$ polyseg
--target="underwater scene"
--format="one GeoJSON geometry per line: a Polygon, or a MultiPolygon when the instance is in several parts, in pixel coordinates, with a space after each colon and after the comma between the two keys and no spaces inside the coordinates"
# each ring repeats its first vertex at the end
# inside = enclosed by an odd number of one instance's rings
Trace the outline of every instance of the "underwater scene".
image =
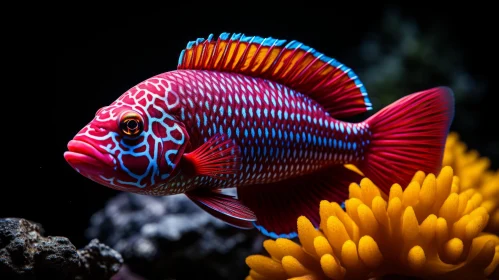
{"type": "Polygon", "coordinates": [[[219,10],[202,10],[168,16],[171,10],[155,9],[118,16],[101,12],[79,16],[68,12],[60,17],[61,29],[57,49],[54,108],[44,108],[50,136],[33,173],[24,174],[28,187],[17,187],[0,209],[0,279],[150,280],[189,279],[303,279],[499,279],[499,139],[497,132],[496,86],[488,69],[483,67],[493,53],[490,40],[476,30],[490,24],[490,18],[467,22],[462,20],[472,11],[461,10],[447,13],[397,5],[372,7],[366,15],[354,15],[355,8],[316,17],[317,7],[304,7],[301,14],[243,12],[224,14],[219,10]]]}

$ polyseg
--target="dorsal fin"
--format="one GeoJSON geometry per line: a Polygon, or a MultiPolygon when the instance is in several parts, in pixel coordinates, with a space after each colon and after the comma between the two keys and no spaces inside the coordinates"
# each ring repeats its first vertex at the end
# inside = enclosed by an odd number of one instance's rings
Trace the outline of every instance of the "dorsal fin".
{"type": "Polygon", "coordinates": [[[270,37],[264,38],[256,36],[250,37],[240,34],[222,33],[217,40],[213,40],[213,33],[206,39],[200,38],[195,41],[190,41],[180,55],[177,69],[208,70],[237,73],[259,78],[263,78],[279,83],[308,96],[320,103],[332,116],[337,118],[353,116],[372,109],[372,105],[369,99],[365,88],[354,72],[349,68],[335,60],[299,42],[274,39],[270,37]]]}

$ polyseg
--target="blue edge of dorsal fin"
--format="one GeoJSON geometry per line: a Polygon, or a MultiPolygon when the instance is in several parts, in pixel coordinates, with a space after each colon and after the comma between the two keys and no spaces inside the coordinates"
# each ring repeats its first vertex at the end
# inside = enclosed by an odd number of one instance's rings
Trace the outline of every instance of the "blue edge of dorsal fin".
{"type": "MultiPolygon", "coordinates": [[[[343,71],[355,82],[356,86],[360,89],[361,93],[364,98],[365,105],[367,110],[372,110],[372,104],[368,96],[366,88],[352,69],[339,62],[335,59],[329,57],[302,43],[294,40],[288,42],[284,47],[290,49],[295,48],[299,48],[314,55],[322,61],[333,66],[333,67],[338,68],[343,71]]],[[[288,40],[277,39],[270,37],[265,38],[257,36],[246,36],[242,33],[232,33],[224,32],[219,35],[219,40],[227,40],[230,36],[230,40],[240,40],[241,42],[252,43],[257,43],[267,47],[273,46],[282,47],[288,40]]],[[[197,40],[188,42],[186,48],[189,49],[196,45],[202,44],[204,42],[213,40],[214,35],[210,34],[207,39],[199,38],[197,40]]],[[[178,65],[181,65],[185,53],[185,49],[181,51],[179,56],[178,65]]]]}
{"type": "MultiPolygon", "coordinates": [[[[298,237],[298,233],[296,232],[292,232],[288,234],[277,234],[274,232],[268,232],[265,228],[261,226],[256,224],[256,222],[253,222],[253,224],[261,233],[274,239],[280,238],[284,238],[291,239],[298,237]]],[[[341,205],[341,207],[344,211],[345,209],[345,202],[342,202],[341,205]]],[[[318,229],[318,227],[315,228],[318,229]]]]}

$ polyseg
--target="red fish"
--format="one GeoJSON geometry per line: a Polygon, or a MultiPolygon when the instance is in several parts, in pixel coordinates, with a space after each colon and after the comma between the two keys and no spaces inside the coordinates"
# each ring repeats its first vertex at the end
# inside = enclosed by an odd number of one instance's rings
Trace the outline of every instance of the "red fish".
{"type": "Polygon", "coordinates": [[[207,212],[234,226],[247,229],[256,227],[269,237],[296,237],[296,217],[305,215],[317,226],[319,222],[318,209],[320,200],[342,202],[347,198],[349,183],[361,181],[362,176],[346,168],[344,164],[353,164],[386,192],[393,183],[408,184],[416,170],[435,173],[439,170],[445,142],[454,114],[453,92],[448,87],[437,87],[405,96],[361,122],[355,123],[340,120],[372,109],[365,87],[351,69],[335,60],[299,42],[224,33],[214,40],[212,36],[189,43],[181,53],[177,69],[151,77],[131,88],[111,104],[98,110],[94,118],[68,143],[68,151],[64,155],[67,162],[82,175],[100,184],[118,190],[151,195],[170,195],[183,193],[207,212]],[[237,198],[220,192],[225,188],[237,188],[237,198]]]}

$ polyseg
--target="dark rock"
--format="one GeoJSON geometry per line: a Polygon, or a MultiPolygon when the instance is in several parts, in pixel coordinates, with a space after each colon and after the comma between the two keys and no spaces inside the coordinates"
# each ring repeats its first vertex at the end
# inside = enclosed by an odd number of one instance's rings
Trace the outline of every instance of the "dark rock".
{"type": "Polygon", "coordinates": [[[43,237],[43,230],[40,225],[23,219],[13,218],[0,219],[0,279],[75,279],[79,280],[92,279],[108,279],[117,273],[123,261],[119,253],[93,239],[83,250],[77,250],[73,244],[65,237],[43,237]]]}
{"type": "Polygon", "coordinates": [[[121,255],[116,251],[105,245],[99,242],[98,239],[93,239],[89,244],[82,249],[78,251],[81,261],[82,266],[87,273],[90,278],[88,279],[108,279],[119,271],[121,266],[123,262],[121,255]]]}
{"type": "MultiPolygon", "coordinates": [[[[183,195],[178,195],[159,197],[139,195],[128,193],[122,193],[109,201],[104,209],[95,214],[91,220],[91,225],[87,232],[88,238],[97,238],[120,252],[129,270],[149,280],[162,279],[244,279],[249,270],[245,263],[245,258],[250,254],[262,252],[262,243],[265,237],[256,230],[246,231],[229,226],[205,212],[183,195]]],[[[117,277],[117,279],[127,279],[126,276],[117,277]]]]}

